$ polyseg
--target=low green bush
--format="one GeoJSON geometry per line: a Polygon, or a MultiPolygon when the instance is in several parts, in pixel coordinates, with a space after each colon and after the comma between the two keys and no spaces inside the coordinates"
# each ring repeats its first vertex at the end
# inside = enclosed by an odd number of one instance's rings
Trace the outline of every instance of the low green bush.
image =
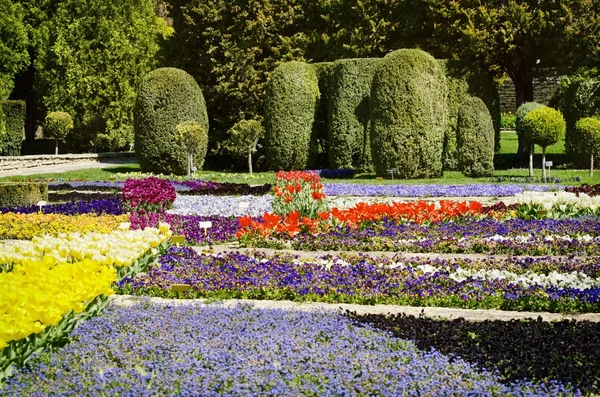
{"type": "Polygon", "coordinates": [[[30,205],[38,203],[40,201],[48,201],[48,187],[47,183],[11,182],[0,182],[0,207],[7,208],[17,207],[30,205]]]}
{"type": "Polygon", "coordinates": [[[472,97],[465,101],[459,110],[458,115],[457,140],[458,166],[464,175],[470,177],[480,177],[491,176],[494,171],[493,161],[494,157],[494,128],[491,116],[484,102],[480,98],[472,97]]]}
{"type": "Polygon", "coordinates": [[[2,143],[0,143],[0,154],[4,156],[20,156],[21,148],[24,137],[24,132],[26,112],[26,105],[24,101],[18,100],[4,100],[0,102],[0,107],[3,111],[6,123],[6,134],[2,143]]]}
{"type": "Polygon", "coordinates": [[[575,126],[576,139],[588,143],[585,147],[585,153],[590,161],[590,176],[593,176],[594,164],[594,158],[600,155],[600,119],[595,117],[589,117],[578,120],[575,126]]]}
{"type": "Polygon", "coordinates": [[[73,119],[68,113],[64,112],[51,112],[45,117],[44,130],[44,135],[51,138],[55,139],[56,143],[55,150],[55,154],[58,154],[58,141],[65,142],[68,135],[73,128],[73,119]]]}

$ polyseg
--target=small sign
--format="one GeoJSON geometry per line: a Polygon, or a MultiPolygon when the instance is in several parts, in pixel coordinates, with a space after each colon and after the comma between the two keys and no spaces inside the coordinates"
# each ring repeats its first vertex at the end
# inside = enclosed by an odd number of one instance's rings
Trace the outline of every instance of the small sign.
{"type": "Polygon", "coordinates": [[[199,223],[199,227],[204,229],[211,228],[212,226],[212,222],[210,221],[200,221],[199,223]]]}
{"type": "Polygon", "coordinates": [[[171,241],[172,243],[177,245],[181,244],[185,242],[185,236],[181,235],[175,235],[171,237],[171,241]]]}
{"type": "Polygon", "coordinates": [[[546,167],[551,167],[553,166],[553,162],[551,161],[546,161],[545,164],[546,167]]]}
{"type": "Polygon", "coordinates": [[[397,168],[390,168],[388,171],[388,173],[390,173],[392,179],[394,179],[394,172],[395,174],[397,170],[395,169],[397,168]]]}
{"type": "Polygon", "coordinates": [[[171,290],[175,292],[189,292],[191,289],[191,285],[187,284],[172,284],[171,286],[171,290]]]}
{"type": "Polygon", "coordinates": [[[131,152],[134,146],[134,143],[129,143],[129,152],[131,152]]]}
{"type": "Polygon", "coordinates": [[[376,177],[376,180],[379,181],[383,181],[383,177],[376,177]]]}
{"type": "Polygon", "coordinates": [[[47,202],[45,201],[40,201],[37,203],[38,204],[36,205],[41,207],[47,205],[47,202]]]}

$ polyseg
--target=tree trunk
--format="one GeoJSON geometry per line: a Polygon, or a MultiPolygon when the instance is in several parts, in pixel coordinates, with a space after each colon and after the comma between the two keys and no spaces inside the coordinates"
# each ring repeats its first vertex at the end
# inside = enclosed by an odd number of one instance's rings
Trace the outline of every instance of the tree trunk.
{"type": "MultiPolygon", "coordinates": [[[[518,81],[512,80],[515,87],[516,101],[517,110],[520,105],[524,103],[533,101],[533,81],[532,77],[527,79],[525,77],[522,81],[518,81]]],[[[517,153],[516,156],[518,164],[522,167],[525,163],[525,160],[529,154],[530,146],[524,136],[519,136],[518,139],[519,140],[517,153]]]]}
{"type": "Polygon", "coordinates": [[[251,177],[253,172],[252,165],[252,153],[250,150],[248,154],[248,160],[249,174],[251,177]]]}
{"type": "Polygon", "coordinates": [[[59,142],[57,138],[55,141],[55,155],[58,155],[59,153],[59,142]]]}
{"type": "Polygon", "coordinates": [[[545,151],[546,147],[542,147],[542,173],[544,182],[545,182],[547,177],[546,172],[546,168],[545,151]]]}
{"type": "Polygon", "coordinates": [[[188,177],[191,176],[191,157],[191,153],[188,152],[187,157],[187,175],[188,177]]]}
{"type": "Polygon", "coordinates": [[[534,145],[532,144],[530,145],[529,156],[529,176],[532,177],[533,177],[533,161],[534,145]]]}
{"type": "Polygon", "coordinates": [[[590,160],[590,177],[593,177],[594,163],[594,156],[592,152],[590,160]]]}

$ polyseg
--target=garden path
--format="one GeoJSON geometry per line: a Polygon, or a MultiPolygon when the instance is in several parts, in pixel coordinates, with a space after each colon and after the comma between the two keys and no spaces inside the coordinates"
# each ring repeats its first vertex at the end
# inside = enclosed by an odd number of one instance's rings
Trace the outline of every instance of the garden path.
{"type": "Polygon", "coordinates": [[[62,164],[52,165],[21,168],[16,170],[0,171],[0,177],[5,177],[44,174],[49,173],[58,173],[79,170],[94,168],[105,168],[135,163],[135,159],[123,158],[112,159],[97,161],[80,161],[67,164],[62,164]]]}

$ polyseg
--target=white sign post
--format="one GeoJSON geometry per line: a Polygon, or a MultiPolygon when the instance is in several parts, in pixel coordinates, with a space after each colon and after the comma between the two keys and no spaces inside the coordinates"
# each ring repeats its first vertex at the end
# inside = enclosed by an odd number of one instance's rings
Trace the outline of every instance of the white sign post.
{"type": "Polygon", "coordinates": [[[392,168],[388,170],[388,173],[392,174],[391,175],[392,181],[394,178],[394,172],[395,174],[397,170],[395,169],[397,168],[392,168]]]}
{"type": "Polygon", "coordinates": [[[212,222],[210,221],[200,221],[199,223],[199,227],[204,229],[205,237],[207,237],[208,229],[212,227],[212,222]]]}
{"type": "Polygon", "coordinates": [[[39,201],[37,204],[37,205],[39,208],[39,212],[42,213],[43,211],[43,207],[48,204],[47,203],[46,201],[39,201]]]}
{"type": "Polygon", "coordinates": [[[553,162],[551,161],[547,161],[546,160],[545,165],[548,169],[548,172],[547,177],[549,177],[550,173],[550,168],[553,166],[553,162]]]}

